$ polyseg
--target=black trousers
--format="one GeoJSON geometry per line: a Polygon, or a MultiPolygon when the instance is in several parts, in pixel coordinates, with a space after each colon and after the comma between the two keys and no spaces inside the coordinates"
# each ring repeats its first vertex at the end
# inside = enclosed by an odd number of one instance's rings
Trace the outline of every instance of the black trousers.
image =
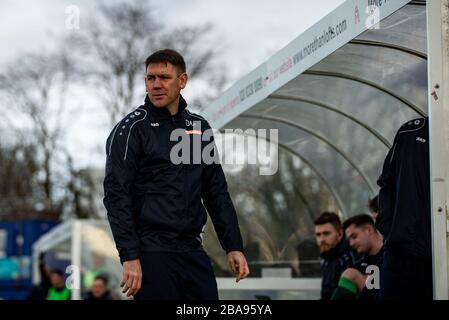
{"type": "Polygon", "coordinates": [[[190,252],[175,253],[167,252],[152,252],[142,253],[140,258],[143,276],[141,290],[134,296],[135,300],[218,300],[218,294],[217,285],[211,262],[207,254],[203,251],[194,251],[190,252]]]}
{"type": "Polygon", "coordinates": [[[380,300],[412,299],[417,300],[432,300],[433,296],[432,265],[432,258],[419,258],[404,254],[399,252],[386,249],[381,271],[380,294],[380,300]]]}

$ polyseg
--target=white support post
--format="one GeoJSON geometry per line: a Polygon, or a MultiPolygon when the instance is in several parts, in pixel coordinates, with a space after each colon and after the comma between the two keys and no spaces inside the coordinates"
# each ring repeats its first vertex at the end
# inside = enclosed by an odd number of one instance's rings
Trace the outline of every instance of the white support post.
{"type": "MultiPolygon", "coordinates": [[[[81,221],[74,220],[72,232],[71,255],[71,262],[74,267],[71,271],[81,271],[81,261],[82,231],[81,221]]],[[[71,290],[71,300],[81,300],[81,274],[74,275],[72,274],[73,283],[73,287],[71,290]]]]}
{"type": "Polygon", "coordinates": [[[427,0],[427,7],[428,66],[429,108],[430,127],[429,131],[430,143],[431,194],[433,266],[434,299],[447,300],[448,296],[448,211],[447,205],[449,197],[449,86],[449,23],[448,19],[449,5],[449,0],[427,0]]]}

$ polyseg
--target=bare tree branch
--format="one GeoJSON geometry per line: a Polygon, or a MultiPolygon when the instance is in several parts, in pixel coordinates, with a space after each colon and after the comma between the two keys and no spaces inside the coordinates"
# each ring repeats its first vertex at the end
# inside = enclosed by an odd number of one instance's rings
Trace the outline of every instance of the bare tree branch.
{"type": "Polygon", "coordinates": [[[109,121],[111,127],[125,114],[138,105],[142,103],[144,92],[143,78],[145,73],[144,66],[145,57],[156,50],[168,47],[180,51],[185,57],[191,80],[215,71],[211,68],[216,52],[212,44],[204,45],[204,38],[211,32],[211,26],[207,25],[195,27],[178,27],[174,29],[168,29],[155,15],[149,2],[133,1],[99,6],[95,19],[90,19],[86,27],[66,41],[73,51],[78,53],[79,61],[78,65],[83,65],[89,82],[95,83],[95,94],[102,99],[105,110],[109,116],[109,121]]]}

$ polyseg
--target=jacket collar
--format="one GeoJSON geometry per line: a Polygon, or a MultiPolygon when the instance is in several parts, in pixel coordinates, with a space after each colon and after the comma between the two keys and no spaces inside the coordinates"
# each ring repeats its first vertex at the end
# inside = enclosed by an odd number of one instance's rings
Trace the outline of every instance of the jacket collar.
{"type": "Polygon", "coordinates": [[[171,117],[177,118],[181,117],[182,112],[187,108],[187,103],[184,98],[180,95],[178,110],[177,114],[173,116],[171,115],[167,108],[165,108],[155,107],[150,100],[147,94],[146,96],[144,105],[150,109],[152,113],[158,117],[165,118],[173,118],[171,117]]]}

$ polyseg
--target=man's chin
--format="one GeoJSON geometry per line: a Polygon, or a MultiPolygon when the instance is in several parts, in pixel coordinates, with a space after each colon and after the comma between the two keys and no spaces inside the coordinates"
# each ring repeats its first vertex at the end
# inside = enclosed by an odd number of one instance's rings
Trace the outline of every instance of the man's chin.
{"type": "Polygon", "coordinates": [[[166,104],[160,101],[152,101],[152,103],[155,107],[159,108],[163,108],[166,107],[166,104]]]}

